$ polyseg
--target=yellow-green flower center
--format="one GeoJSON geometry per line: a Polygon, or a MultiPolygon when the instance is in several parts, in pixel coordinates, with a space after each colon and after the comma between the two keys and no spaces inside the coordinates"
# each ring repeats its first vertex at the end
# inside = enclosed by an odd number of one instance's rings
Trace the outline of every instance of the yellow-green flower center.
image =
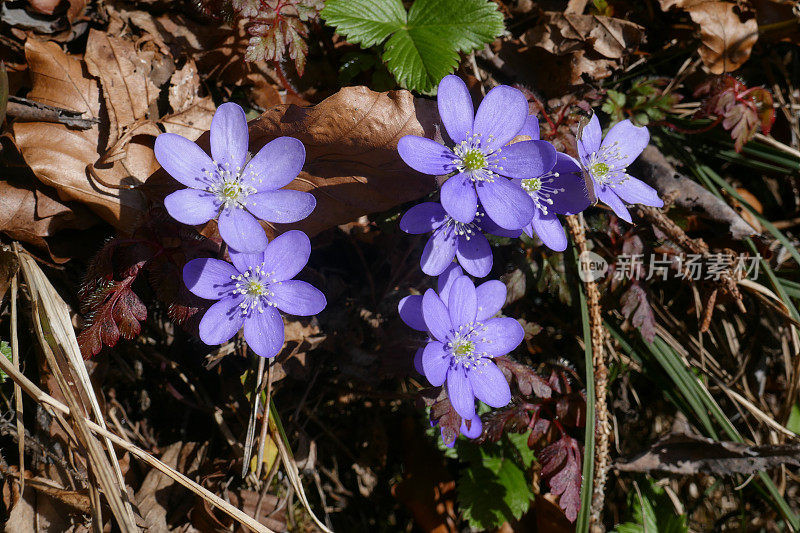
{"type": "Polygon", "coordinates": [[[266,290],[264,284],[259,280],[249,280],[245,287],[245,293],[250,296],[256,297],[266,295],[266,290]]]}
{"type": "Polygon", "coordinates": [[[528,192],[536,192],[540,190],[542,186],[542,182],[540,178],[531,178],[522,180],[522,187],[528,192]]]}
{"type": "Polygon", "coordinates": [[[467,170],[473,171],[482,169],[486,167],[488,163],[486,157],[481,151],[474,149],[467,151],[462,158],[462,165],[467,170]]]}
{"type": "Polygon", "coordinates": [[[605,176],[609,171],[609,167],[606,163],[600,162],[592,164],[591,169],[592,173],[597,177],[605,176]]]}
{"type": "Polygon", "coordinates": [[[220,194],[224,199],[229,200],[237,200],[242,193],[242,184],[237,180],[235,181],[231,181],[225,182],[220,192],[220,194]]]}
{"type": "Polygon", "coordinates": [[[459,356],[469,356],[474,352],[475,346],[474,342],[462,340],[456,344],[454,351],[454,355],[459,356]]]}

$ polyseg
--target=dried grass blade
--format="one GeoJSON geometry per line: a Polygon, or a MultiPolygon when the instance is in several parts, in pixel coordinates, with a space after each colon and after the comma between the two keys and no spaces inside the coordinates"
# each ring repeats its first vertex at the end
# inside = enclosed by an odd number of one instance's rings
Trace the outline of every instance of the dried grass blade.
{"type": "Polygon", "coordinates": [[[251,408],[248,420],[248,426],[245,440],[243,461],[241,478],[245,478],[248,472],[255,436],[255,430],[258,410],[261,403],[260,396],[263,389],[264,376],[265,358],[259,356],[258,361],[258,367],[253,391],[251,397],[251,408]]]}
{"type": "MultiPolygon", "coordinates": [[[[14,395],[16,422],[16,426],[18,434],[18,444],[20,481],[19,494],[24,494],[25,482],[25,469],[24,458],[25,432],[23,418],[23,413],[22,394],[20,386],[15,381],[14,388],[14,395]]],[[[15,369],[20,370],[18,338],[17,330],[18,322],[17,302],[18,290],[18,273],[12,278],[10,299],[11,329],[11,339],[12,363],[15,369]]]]}
{"type": "Polygon", "coordinates": [[[284,464],[287,475],[302,504],[315,524],[326,533],[333,533],[314,513],[312,509],[305,493],[296,463],[289,448],[288,439],[283,428],[276,408],[274,402],[269,402],[270,417],[269,422],[269,429],[273,439],[276,443],[282,463],[284,464]]]}
{"type": "Polygon", "coordinates": [[[256,479],[260,479],[263,465],[264,454],[267,444],[267,434],[269,423],[269,408],[271,400],[272,388],[272,375],[271,370],[272,364],[272,360],[269,361],[266,373],[266,388],[264,412],[259,439],[259,447],[257,456],[256,479]]]}
{"type": "MultiPolygon", "coordinates": [[[[125,532],[138,530],[117,459],[112,447],[107,443],[108,455],[106,455],[96,439],[87,428],[82,414],[83,408],[80,398],[76,396],[63,371],[68,370],[74,382],[76,366],[69,354],[70,350],[80,354],[66,303],[62,300],[33,259],[25,253],[16,252],[32,299],[34,315],[34,328],[48,363],[74,415],[73,419],[76,431],[88,454],[87,458],[120,528],[125,532]],[[63,370],[56,357],[57,352],[65,361],[67,368],[63,370]]],[[[81,358],[79,365],[83,370],[77,372],[79,382],[83,386],[85,395],[92,399],[96,406],[95,416],[102,420],[97,402],[81,358]]]]}
{"type": "MultiPolygon", "coordinates": [[[[271,530],[228,502],[224,500],[162,462],[145,451],[94,422],[83,418],[77,413],[74,418],[81,418],[92,432],[108,439],[115,445],[123,449],[174,480],[229,516],[257,533],[276,533],[271,530]]],[[[43,391],[20,372],[15,369],[9,361],[0,358],[0,369],[4,370],[30,396],[39,403],[48,405],[58,412],[67,415],[71,414],[70,408],[43,391]]]]}

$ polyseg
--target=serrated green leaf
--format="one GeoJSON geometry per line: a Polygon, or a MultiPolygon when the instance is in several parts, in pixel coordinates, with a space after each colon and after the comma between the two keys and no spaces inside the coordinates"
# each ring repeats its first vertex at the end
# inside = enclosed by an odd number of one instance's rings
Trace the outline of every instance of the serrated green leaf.
{"type": "Polygon", "coordinates": [[[645,126],[649,123],[649,119],[647,114],[645,113],[637,113],[633,115],[632,119],[634,123],[635,124],[639,126],[645,126]]]}
{"type": "Polygon", "coordinates": [[[367,47],[380,44],[384,41],[393,33],[401,29],[407,23],[407,13],[400,0],[328,0],[320,15],[329,24],[336,27],[337,32],[346,36],[350,42],[367,47]]]}
{"type": "Polygon", "coordinates": [[[521,461],[521,463],[525,468],[529,468],[532,464],[535,458],[534,452],[529,448],[527,443],[530,430],[529,430],[524,433],[506,433],[505,435],[521,461]]]}
{"type": "Polygon", "coordinates": [[[479,464],[475,464],[463,469],[457,489],[459,505],[466,520],[474,527],[482,529],[490,529],[496,527],[509,520],[520,518],[528,509],[533,496],[523,471],[511,460],[498,457],[487,457],[479,464]]]}
{"type": "Polygon", "coordinates": [[[613,90],[609,89],[607,92],[608,99],[614,104],[619,107],[624,106],[626,101],[626,97],[623,93],[613,90]]]}
{"type": "Polygon", "coordinates": [[[407,14],[400,0],[329,0],[321,14],[328,24],[332,25],[351,42],[360,44],[364,47],[377,45],[387,40],[383,59],[401,86],[427,94],[434,94],[439,81],[445,76],[453,72],[458,65],[460,52],[466,53],[478,49],[504,32],[503,16],[497,11],[497,4],[487,0],[416,0],[407,14]]]}

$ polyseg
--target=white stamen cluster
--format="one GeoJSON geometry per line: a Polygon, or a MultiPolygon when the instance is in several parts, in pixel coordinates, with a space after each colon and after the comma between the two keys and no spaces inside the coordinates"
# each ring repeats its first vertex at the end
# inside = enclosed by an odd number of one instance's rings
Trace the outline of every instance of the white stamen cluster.
{"type": "Polygon", "coordinates": [[[456,157],[454,163],[458,172],[468,174],[473,182],[492,182],[497,176],[497,171],[504,170],[500,163],[507,158],[499,156],[503,148],[491,148],[495,138],[490,135],[484,144],[482,136],[474,132],[452,149],[456,157]]]}
{"type": "Polygon", "coordinates": [[[560,176],[558,172],[549,172],[537,178],[522,179],[522,188],[527,192],[534,202],[535,206],[546,216],[549,208],[553,203],[553,197],[566,191],[566,189],[552,186],[551,184],[555,182],[560,176]]]}
{"type": "Polygon", "coordinates": [[[263,182],[263,178],[258,178],[258,174],[251,169],[248,170],[250,179],[246,182],[242,174],[242,167],[231,168],[229,163],[221,164],[214,162],[215,166],[214,170],[204,170],[205,176],[204,180],[207,184],[205,190],[216,197],[221,209],[236,208],[244,209],[246,205],[256,205],[252,200],[248,202],[247,197],[257,192],[256,188],[249,184],[255,181],[263,182]]]}
{"type": "Polygon", "coordinates": [[[232,275],[231,278],[235,283],[235,287],[232,292],[235,295],[241,295],[245,298],[239,306],[241,310],[242,315],[247,316],[256,309],[260,314],[264,312],[265,306],[277,306],[269,299],[275,295],[270,289],[270,286],[275,283],[274,275],[274,271],[268,273],[264,269],[264,263],[261,264],[238,275],[232,275]]]}
{"type": "Polygon", "coordinates": [[[483,323],[479,322],[474,322],[459,327],[458,329],[451,332],[451,337],[445,345],[446,350],[452,356],[451,368],[456,369],[461,366],[467,371],[476,370],[488,364],[488,354],[485,352],[476,352],[475,342],[491,343],[492,341],[483,336],[487,329],[483,323]]]}
{"type": "Polygon", "coordinates": [[[610,145],[606,145],[590,155],[587,169],[591,175],[599,184],[612,187],[612,188],[624,182],[628,177],[625,175],[626,169],[615,169],[615,163],[625,158],[618,143],[620,142],[616,141],[610,145]],[[614,178],[622,177],[614,182],[614,178]]]}
{"type": "Polygon", "coordinates": [[[439,227],[436,231],[444,231],[449,232],[449,236],[452,237],[464,236],[468,242],[475,234],[482,234],[482,231],[478,225],[485,214],[478,209],[472,222],[468,223],[463,223],[453,219],[450,215],[446,215],[443,223],[439,227]]]}

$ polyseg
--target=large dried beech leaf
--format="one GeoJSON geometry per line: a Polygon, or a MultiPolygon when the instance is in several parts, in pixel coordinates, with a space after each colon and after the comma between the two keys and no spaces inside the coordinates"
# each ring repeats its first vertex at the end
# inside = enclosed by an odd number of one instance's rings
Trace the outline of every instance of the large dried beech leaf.
{"type": "MultiPolygon", "coordinates": [[[[101,138],[100,127],[96,125],[87,130],[76,130],[61,124],[37,122],[14,122],[13,129],[16,142],[23,157],[40,181],[56,189],[61,200],[75,200],[86,205],[101,217],[116,227],[125,231],[133,229],[139,222],[145,207],[145,198],[135,190],[106,187],[89,176],[87,166],[95,163],[106,150],[106,138],[101,138]]],[[[83,112],[85,117],[97,118],[107,123],[108,119],[101,116],[100,91],[97,82],[88,75],[79,60],[64,53],[57,43],[28,39],[25,48],[33,86],[27,98],[46,104],[83,112]]],[[[122,160],[97,169],[97,173],[105,183],[122,186],[136,182],[122,160]]],[[[149,168],[151,172],[157,168],[151,148],[141,144],[132,143],[126,159],[149,168]]]]}
{"type": "MultiPolygon", "coordinates": [[[[317,208],[307,219],[290,226],[313,235],[328,228],[354,220],[362,215],[386,210],[399,204],[417,199],[435,189],[435,178],[413,171],[399,157],[396,149],[398,140],[408,134],[433,137],[437,130],[438,113],[434,101],[416,99],[407,91],[374,92],[365,87],[347,87],[314,107],[302,108],[292,105],[277,106],[250,123],[250,149],[254,154],[266,143],[279,136],[293,136],[305,144],[307,155],[303,171],[287,188],[311,192],[317,199],[317,208]]],[[[148,179],[147,188],[149,193],[161,198],[181,186],[161,170],[148,179]]],[[[268,234],[273,235],[289,229],[286,225],[267,226],[268,234]]],[[[206,148],[209,140],[207,133],[198,142],[206,148]]],[[[207,234],[216,231],[213,221],[203,232],[207,234]]]]}
{"type": "Polygon", "coordinates": [[[146,118],[150,107],[158,97],[158,89],[148,77],[151,65],[149,54],[137,51],[132,40],[112,37],[106,33],[92,29],[90,31],[86,47],[85,60],[90,73],[99,78],[103,97],[110,122],[110,133],[109,144],[116,142],[123,134],[126,127],[146,118]]]}
{"type": "Polygon", "coordinates": [[[752,49],[758,38],[758,24],[752,13],[743,12],[735,3],[708,1],[686,8],[692,19],[700,28],[701,46],[698,52],[704,64],[715,74],[720,74],[738,69],[749,57],[752,49]]]}

